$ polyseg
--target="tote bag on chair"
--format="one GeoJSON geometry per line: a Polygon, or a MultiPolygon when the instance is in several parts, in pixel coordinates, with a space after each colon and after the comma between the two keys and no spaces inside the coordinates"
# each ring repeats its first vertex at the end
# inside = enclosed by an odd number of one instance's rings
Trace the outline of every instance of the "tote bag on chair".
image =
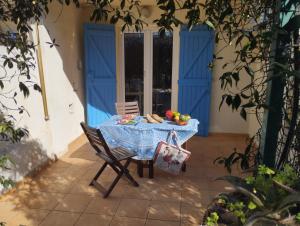
{"type": "Polygon", "coordinates": [[[191,153],[178,145],[178,138],[176,133],[174,130],[169,132],[166,142],[164,141],[159,142],[155,152],[154,161],[154,166],[160,169],[173,174],[179,174],[180,171],[182,167],[182,164],[190,157],[191,153]],[[174,141],[174,145],[170,144],[172,139],[174,141]]]}

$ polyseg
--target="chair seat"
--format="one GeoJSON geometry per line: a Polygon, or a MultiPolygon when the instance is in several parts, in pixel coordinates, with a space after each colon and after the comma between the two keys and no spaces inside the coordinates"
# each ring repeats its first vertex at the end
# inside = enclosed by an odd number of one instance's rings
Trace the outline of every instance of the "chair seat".
{"type": "Polygon", "coordinates": [[[116,160],[121,160],[129,158],[136,156],[137,155],[123,148],[117,147],[119,148],[115,148],[110,151],[114,154],[113,155],[118,159],[116,160]]]}
{"type": "MultiPolygon", "coordinates": [[[[130,152],[125,149],[121,148],[115,148],[110,150],[112,154],[113,154],[117,161],[119,161],[130,158],[136,156],[136,154],[130,152]]],[[[112,161],[108,156],[106,153],[102,152],[98,153],[97,154],[97,155],[103,158],[108,162],[112,162],[112,161]]]]}

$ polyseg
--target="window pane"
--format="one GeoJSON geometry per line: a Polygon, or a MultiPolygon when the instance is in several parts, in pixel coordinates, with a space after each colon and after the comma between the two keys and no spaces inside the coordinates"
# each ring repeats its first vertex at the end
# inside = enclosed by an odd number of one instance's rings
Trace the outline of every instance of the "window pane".
{"type": "Polygon", "coordinates": [[[143,114],[144,85],[144,74],[143,76],[144,70],[144,35],[141,33],[126,33],[124,34],[125,68],[125,102],[132,101],[138,101],[140,109],[141,114],[143,114]]]}
{"type": "Polygon", "coordinates": [[[171,33],[167,33],[165,37],[160,37],[159,33],[154,33],[153,36],[153,99],[152,112],[162,116],[164,115],[165,111],[171,108],[171,100],[172,68],[172,58],[173,38],[171,33]]]}

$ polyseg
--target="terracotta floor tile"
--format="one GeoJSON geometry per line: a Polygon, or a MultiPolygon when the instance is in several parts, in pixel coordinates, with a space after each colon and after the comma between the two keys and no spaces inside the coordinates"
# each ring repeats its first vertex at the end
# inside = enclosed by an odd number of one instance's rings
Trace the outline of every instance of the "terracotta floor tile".
{"type": "Polygon", "coordinates": [[[60,177],[67,169],[71,167],[71,165],[70,165],[67,167],[55,167],[55,162],[54,164],[48,167],[39,174],[39,177],[60,177]]]}
{"type": "Polygon", "coordinates": [[[22,207],[31,208],[29,209],[34,209],[51,210],[55,208],[59,202],[60,201],[62,200],[65,195],[66,194],[56,193],[52,193],[35,191],[29,192],[31,191],[25,191],[21,192],[16,196],[22,204],[22,207]]]}
{"type": "Polygon", "coordinates": [[[82,212],[85,210],[92,198],[91,196],[84,195],[68,194],[63,198],[56,207],[55,210],[63,211],[78,212],[82,212]]]}
{"type": "Polygon", "coordinates": [[[80,214],[78,213],[65,212],[57,211],[52,211],[42,222],[40,225],[41,226],[73,226],[75,223],[79,218],[80,214]]]}
{"type": "Polygon", "coordinates": [[[150,200],[153,198],[154,190],[149,187],[145,186],[145,185],[140,183],[139,186],[139,187],[132,186],[130,183],[129,185],[126,181],[126,184],[119,185],[121,188],[121,186],[124,188],[122,192],[122,196],[125,198],[132,199],[141,199],[150,200]]]}
{"type": "Polygon", "coordinates": [[[225,192],[228,191],[233,190],[233,186],[232,186],[228,183],[226,181],[222,181],[219,180],[210,182],[207,183],[208,187],[208,190],[221,192],[225,192]]]}
{"type": "MultiPolygon", "coordinates": [[[[203,226],[198,224],[197,224],[185,221],[182,221],[180,224],[180,226],[203,226]]],[[[218,224],[218,226],[219,226],[219,225],[218,224]]]]}
{"type": "Polygon", "coordinates": [[[166,186],[159,186],[157,190],[156,190],[154,195],[153,196],[152,200],[169,201],[181,201],[181,189],[175,188],[169,188],[166,186]]]}
{"type": "Polygon", "coordinates": [[[145,226],[180,226],[180,222],[178,221],[167,221],[157,220],[147,219],[145,226]]]}
{"type": "Polygon", "coordinates": [[[97,189],[92,186],[88,185],[90,184],[90,181],[84,180],[80,181],[78,181],[74,184],[69,193],[72,194],[84,194],[92,196],[101,196],[101,194],[97,189]]]}
{"type": "Polygon", "coordinates": [[[58,161],[52,163],[51,166],[51,167],[56,168],[60,168],[60,169],[64,168],[68,168],[73,165],[71,164],[73,163],[71,163],[67,161],[62,160],[64,159],[61,159],[57,160],[58,161]]]}
{"type": "Polygon", "coordinates": [[[79,219],[76,223],[75,226],[106,226],[110,225],[110,223],[112,219],[112,217],[103,215],[93,214],[91,214],[85,213],[81,215],[79,219]]]}
{"type": "Polygon", "coordinates": [[[182,199],[180,200],[184,203],[187,203],[191,205],[193,205],[197,207],[201,207],[208,204],[210,201],[211,196],[208,195],[208,193],[204,192],[208,190],[204,190],[195,188],[191,188],[189,189],[185,189],[183,190],[181,195],[182,199]]]}
{"type": "MultiPolygon", "coordinates": [[[[103,163],[94,163],[88,170],[84,172],[84,174],[78,179],[81,180],[91,181],[94,177],[98,171],[101,167],[103,163]]],[[[101,175],[98,180],[101,181],[112,181],[116,175],[113,171],[109,166],[107,166],[101,175]]]]}
{"type": "Polygon", "coordinates": [[[50,212],[50,211],[45,210],[41,210],[23,209],[25,210],[20,210],[11,218],[7,221],[6,222],[8,226],[18,226],[22,225],[31,226],[39,225],[42,221],[50,212]]]}
{"type": "Polygon", "coordinates": [[[0,204],[0,221],[7,221],[15,215],[16,215],[18,210],[19,210],[18,206],[12,201],[1,201],[0,204]]]}
{"type": "Polygon", "coordinates": [[[122,217],[127,217],[146,218],[147,216],[150,201],[146,200],[132,199],[123,199],[120,204],[118,208],[117,213],[116,215],[122,217]]]}
{"type": "Polygon", "coordinates": [[[180,221],[180,202],[166,201],[151,201],[148,216],[148,218],[151,219],[175,221],[180,221]]]}
{"type": "MultiPolygon", "coordinates": [[[[94,161],[87,160],[83,158],[69,157],[64,156],[59,160],[70,164],[73,166],[90,166],[94,164],[96,162],[94,161]]],[[[88,150],[87,151],[88,153],[88,150]]]]}
{"type": "Polygon", "coordinates": [[[137,218],[121,217],[115,217],[110,224],[110,226],[144,226],[145,224],[146,219],[137,218]]]}
{"type": "Polygon", "coordinates": [[[187,182],[185,186],[183,186],[181,197],[182,197],[182,202],[197,206],[197,207],[201,207],[206,205],[211,202],[212,195],[211,197],[211,192],[217,193],[217,191],[210,190],[209,185],[209,181],[194,179],[193,181],[192,179],[188,181],[187,182]]]}
{"type": "Polygon", "coordinates": [[[37,191],[52,192],[63,193],[67,194],[71,189],[73,187],[74,181],[75,180],[69,180],[65,178],[46,177],[44,178],[39,178],[31,183],[29,190],[37,191]]]}
{"type": "Polygon", "coordinates": [[[82,176],[89,168],[89,166],[72,166],[72,165],[66,168],[64,167],[59,167],[51,166],[46,169],[43,171],[38,175],[36,176],[38,177],[36,178],[48,180],[46,179],[48,178],[56,180],[70,181],[74,181],[82,176]]]}
{"type": "Polygon", "coordinates": [[[181,221],[187,223],[189,223],[197,225],[201,224],[203,217],[204,214],[206,209],[205,207],[200,208],[193,205],[186,204],[182,203],[181,206],[181,221]]]}
{"type": "Polygon", "coordinates": [[[92,198],[91,202],[88,205],[85,211],[86,213],[90,213],[108,215],[114,215],[116,212],[121,201],[122,200],[113,197],[109,197],[105,199],[101,197],[94,197],[96,198],[92,198]]]}

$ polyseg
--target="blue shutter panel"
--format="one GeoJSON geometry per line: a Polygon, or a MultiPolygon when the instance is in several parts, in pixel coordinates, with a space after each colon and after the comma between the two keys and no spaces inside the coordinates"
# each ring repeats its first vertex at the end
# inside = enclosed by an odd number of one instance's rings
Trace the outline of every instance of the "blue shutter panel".
{"type": "Polygon", "coordinates": [[[87,123],[89,126],[96,127],[115,113],[116,89],[116,63],[115,34],[114,25],[108,25],[86,24],[84,27],[84,37],[85,59],[85,78],[86,100],[86,113],[87,123]]]}
{"type": "Polygon", "coordinates": [[[213,53],[214,33],[206,26],[202,25],[200,26],[194,27],[192,31],[188,31],[185,27],[180,31],[180,52],[179,75],[179,81],[178,83],[179,87],[178,104],[180,112],[189,114],[194,118],[198,119],[200,121],[198,135],[204,136],[208,136],[209,124],[210,103],[211,87],[211,82],[212,76],[210,68],[208,67],[213,58],[213,53]]]}

